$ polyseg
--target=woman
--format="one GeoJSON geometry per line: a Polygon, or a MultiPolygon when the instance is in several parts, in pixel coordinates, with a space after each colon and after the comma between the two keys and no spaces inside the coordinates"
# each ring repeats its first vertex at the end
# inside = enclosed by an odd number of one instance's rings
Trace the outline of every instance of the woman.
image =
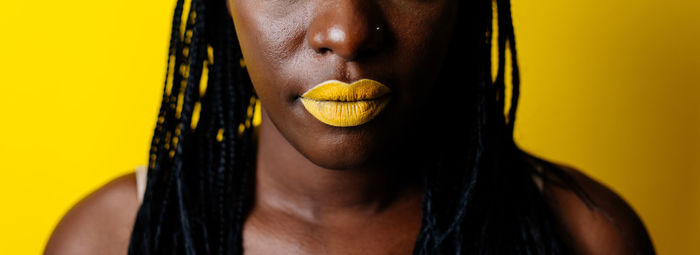
{"type": "Polygon", "coordinates": [[[153,140],[145,194],[141,205],[134,174],[119,177],[76,205],[59,224],[46,249],[47,254],[187,254],[570,254],[654,254],[654,249],[642,223],[626,203],[607,188],[571,168],[556,165],[526,154],[515,145],[512,135],[518,99],[518,70],[509,1],[410,0],[406,1],[344,0],[273,1],[269,0],[192,0],[191,6],[180,0],[176,6],[164,96],[153,140]],[[513,84],[506,109],[505,59],[511,55],[513,84]],[[492,83],[491,58],[492,38],[497,39],[498,63],[496,78],[492,83]],[[258,97],[263,118],[258,129],[251,123],[258,97]],[[491,30],[495,19],[498,30],[491,30]]]}

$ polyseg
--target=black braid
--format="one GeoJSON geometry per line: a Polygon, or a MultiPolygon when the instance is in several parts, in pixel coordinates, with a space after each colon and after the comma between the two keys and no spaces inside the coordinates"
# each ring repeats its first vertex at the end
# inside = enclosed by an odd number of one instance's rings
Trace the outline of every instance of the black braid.
{"type": "MultiPolygon", "coordinates": [[[[242,63],[242,53],[224,0],[192,0],[188,9],[185,0],[177,0],[172,28],[165,88],[150,152],[147,190],[134,227],[129,248],[129,254],[242,254],[243,224],[252,205],[254,178],[254,143],[252,119],[257,98],[246,70],[242,63]],[[182,22],[184,9],[188,10],[186,22],[182,22]]],[[[459,15],[449,56],[443,69],[445,79],[467,77],[466,83],[450,88],[454,95],[469,95],[466,106],[463,97],[445,101],[443,109],[460,109],[467,126],[449,125],[431,128],[447,129],[462,136],[440,145],[443,150],[425,155],[429,170],[425,172],[421,228],[414,249],[414,254],[518,254],[567,253],[567,248],[561,240],[559,231],[550,211],[532,180],[532,175],[538,173],[526,159],[528,155],[516,147],[512,136],[519,95],[519,72],[509,0],[480,0],[460,3],[459,15]],[[511,55],[512,81],[510,109],[505,114],[505,65],[507,48],[511,55]],[[491,75],[491,41],[494,37],[498,42],[498,68],[494,82],[491,75]],[[498,14],[498,33],[494,35],[492,11],[495,6],[498,14]]],[[[443,113],[435,113],[435,119],[447,119],[443,113]]],[[[567,182],[566,176],[555,171],[558,177],[567,182]]],[[[545,161],[539,160],[540,164],[555,169],[545,161]]]]}
{"type": "Polygon", "coordinates": [[[241,206],[232,209],[230,205],[246,205],[248,196],[236,187],[245,187],[250,177],[250,166],[243,157],[249,155],[252,138],[249,130],[240,134],[233,128],[246,123],[246,113],[253,96],[251,84],[241,77],[244,72],[229,72],[236,69],[240,56],[237,41],[223,1],[192,0],[186,22],[182,23],[183,11],[186,7],[183,0],[177,2],[174,16],[165,89],[158,123],[155,130],[149,166],[147,191],[135,225],[129,250],[131,254],[241,254],[240,237],[237,233],[241,231],[245,209],[241,206]],[[205,67],[208,74],[205,91],[200,95],[200,83],[205,67]],[[214,56],[207,56],[210,47],[214,56]],[[242,91],[237,87],[250,87],[242,91]],[[195,114],[199,118],[193,123],[195,114]]]}

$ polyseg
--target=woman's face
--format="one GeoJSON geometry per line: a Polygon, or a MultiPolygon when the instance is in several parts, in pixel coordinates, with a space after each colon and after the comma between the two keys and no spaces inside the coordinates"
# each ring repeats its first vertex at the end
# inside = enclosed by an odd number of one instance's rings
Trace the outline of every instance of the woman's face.
{"type": "Polygon", "coordinates": [[[435,121],[429,116],[435,108],[430,103],[448,91],[434,91],[452,34],[457,12],[457,0],[226,0],[233,19],[245,62],[256,92],[262,103],[264,123],[269,119],[275,127],[289,143],[308,159],[320,166],[335,169],[346,169],[401,160],[401,156],[416,142],[409,139],[419,132],[421,124],[435,121]],[[361,79],[371,79],[382,83],[391,89],[391,99],[383,112],[368,122],[357,126],[339,127],[326,124],[313,117],[304,107],[299,96],[323,81],[334,80],[351,83],[361,79]]]}

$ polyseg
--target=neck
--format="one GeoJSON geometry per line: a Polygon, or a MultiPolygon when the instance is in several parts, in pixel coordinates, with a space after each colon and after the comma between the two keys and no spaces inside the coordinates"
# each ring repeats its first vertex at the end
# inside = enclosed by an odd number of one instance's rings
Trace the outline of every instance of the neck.
{"type": "Polygon", "coordinates": [[[288,142],[263,111],[263,120],[260,127],[256,164],[256,191],[255,207],[291,213],[306,220],[318,222],[335,216],[360,215],[366,216],[377,215],[390,208],[410,206],[419,211],[422,198],[422,184],[417,174],[406,174],[418,172],[406,167],[411,164],[397,160],[386,164],[365,166],[352,169],[336,170],[324,168],[312,162],[288,142]]]}

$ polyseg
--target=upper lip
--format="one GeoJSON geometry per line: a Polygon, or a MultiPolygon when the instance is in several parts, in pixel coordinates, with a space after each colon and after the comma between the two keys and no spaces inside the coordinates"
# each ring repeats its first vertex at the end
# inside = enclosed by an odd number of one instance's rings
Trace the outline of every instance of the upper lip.
{"type": "Polygon", "coordinates": [[[336,80],[331,80],[325,81],[311,88],[301,95],[302,98],[320,101],[337,101],[346,102],[370,100],[376,99],[387,95],[391,93],[391,89],[380,82],[369,79],[361,79],[350,84],[336,80]]]}

